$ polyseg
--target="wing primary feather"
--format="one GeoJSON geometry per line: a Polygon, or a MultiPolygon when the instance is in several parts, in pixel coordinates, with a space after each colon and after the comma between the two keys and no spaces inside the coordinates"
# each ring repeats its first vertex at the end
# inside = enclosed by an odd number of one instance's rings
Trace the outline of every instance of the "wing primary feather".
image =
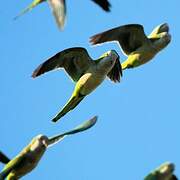
{"type": "Polygon", "coordinates": [[[108,12],[110,12],[110,9],[111,5],[108,0],[91,0],[94,2],[99,5],[102,9],[108,12]]]}
{"type": "Polygon", "coordinates": [[[5,164],[7,164],[10,160],[1,150],[0,152],[0,161],[5,164]]]}
{"type": "Polygon", "coordinates": [[[49,71],[57,68],[62,66],[62,62],[60,61],[58,61],[58,59],[60,55],[58,52],[57,54],[50,58],[46,61],[38,66],[34,71],[32,75],[33,78],[37,78],[36,77],[41,75],[49,71]]]}
{"type": "Polygon", "coordinates": [[[88,69],[92,62],[92,60],[87,51],[85,48],[78,47],[74,47],[72,48],[66,49],[58,53],[41,64],[36,68],[32,74],[32,77],[35,78],[40,75],[55,69],[60,68],[64,68],[67,73],[71,78],[74,82],[77,82],[81,76],[88,69]]]}
{"type": "Polygon", "coordinates": [[[107,77],[108,75],[109,79],[116,83],[119,82],[120,82],[120,80],[123,74],[122,73],[122,67],[119,59],[121,58],[117,58],[117,59],[114,66],[108,74],[107,77]]]}

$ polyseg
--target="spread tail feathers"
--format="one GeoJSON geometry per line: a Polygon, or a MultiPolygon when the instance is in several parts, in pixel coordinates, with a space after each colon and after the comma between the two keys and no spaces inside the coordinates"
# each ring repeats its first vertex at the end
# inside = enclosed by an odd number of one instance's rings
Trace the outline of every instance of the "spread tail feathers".
{"type": "Polygon", "coordinates": [[[30,5],[19,14],[15,17],[14,16],[14,20],[15,20],[24,14],[31,10],[36,6],[41,3],[45,1],[43,0],[34,0],[30,5]]]}
{"type": "Polygon", "coordinates": [[[67,113],[73,109],[82,101],[85,96],[83,95],[78,94],[80,95],[76,96],[73,95],[68,102],[64,107],[52,120],[54,122],[56,122],[67,113]]]}

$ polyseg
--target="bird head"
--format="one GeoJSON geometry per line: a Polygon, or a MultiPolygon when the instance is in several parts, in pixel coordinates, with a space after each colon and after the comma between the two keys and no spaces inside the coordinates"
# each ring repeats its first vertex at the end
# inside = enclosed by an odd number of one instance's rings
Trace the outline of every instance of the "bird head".
{"type": "Polygon", "coordinates": [[[163,164],[159,167],[153,171],[147,176],[146,176],[144,180],[177,180],[176,176],[173,173],[175,169],[175,165],[173,163],[167,162],[163,164]]]}
{"type": "Polygon", "coordinates": [[[165,24],[161,24],[155,28],[152,32],[148,37],[150,39],[157,51],[159,51],[166,47],[170,42],[171,40],[171,35],[169,33],[169,27],[167,23],[163,23],[165,24]]]}
{"type": "Polygon", "coordinates": [[[172,175],[175,169],[175,165],[172,163],[166,162],[168,163],[164,163],[164,164],[160,166],[158,171],[160,172],[158,173],[165,176],[172,175]]]}
{"type": "Polygon", "coordinates": [[[159,33],[157,37],[158,38],[153,38],[152,41],[153,39],[153,44],[154,46],[158,51],[163,49],[164,48],[170,43],[171,39],[171,35],[167,32],[161,32],[163,33],[159,33]]]}
{"type": "Polygon", "coordinates": [[[48,147],[48,143],[49,141],[47,136],[43,135],[39,135],[37,136],[32,140],[31,145],[31,150],[34,151],[38,150],[39,149],[46,149],[48,147]]]}
{"type": "Polygon", "coordinates": [[[108,69],[109,72],[113,67],[115,64],[117,60],[118,58],[119,60],[119,56],[115,50],[111,50],[103,54],[100,58],[99,64],[100,68],[108,69]]]}
{"type": "Polygon", "coordinates": [[[155,37],[159,34],[163,32],[167,32],[168,34],[169,30],[169,25],[166,23],[164,23],[159,25],[155,28],[154,29],[148,37],[151,38],[155,37]]]}

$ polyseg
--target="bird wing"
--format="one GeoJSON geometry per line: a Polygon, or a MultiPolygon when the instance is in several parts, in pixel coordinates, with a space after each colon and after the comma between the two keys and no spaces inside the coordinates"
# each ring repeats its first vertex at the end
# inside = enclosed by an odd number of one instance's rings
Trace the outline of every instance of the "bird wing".
{"type": "Polygon", "coordinates": [[[86,130],[90,128],[96,124],[97,120],[97,116],[93,117],[93,118],[89,120],[84,122],[72,130],[66,132],[62,134],[54,136],[54,137],[49,138],[49,145],[52,145],[63,139],[65,136],[75,134],[86,130]]]}
{"type": "Polygon", "coordinates": [[[34,0],[30,5],[19,14],[13,19],[15,20],[27,12],[31,10],[36,6],[41,3],[45,1],[46,0],[34,0]]]}
{"type": "Polygon", "coordinates": [[[134,51],[148,41],[149,41],[146,35],[145,35],[143,26],[138,24],[127,24],[129,25],[120,26],[103,32],[90,37],[90,40],[91,44],[95,45],[96,44],[100,44],[105,42],[118,41],[122,49],[126,55],[128,55],[134,51]]]}
{"type": "Polygon", "coordinates": [[[48,0],[50,6],[52,10],[52,12],[55,18],[57,24],[60,29],[62,29],[64,26],[66,15],[66,4],[65,0],[48,0]]]}
{"type": "Polygon", "coordinates": [[[75,82],[79,80],[79,79],[85,72],[89,67],[92,61],[86,49],[84,48],[78,47],[74,47],[76,48],[70,48],[60,52],[55,55],[40,65],[35,70],[32,75],[34,78],[42,74],[55,69],[60,68],[64,68],[66,71],[75,82]]]}
{"type": "Polygon", "coordinates": [[[116,83],[116,82],[120,82],[120,78],[122,77],[122,67],[119,59],[121,58],[117,58],[114,66],[111,70],[107,75],[108,78],[112,81],[116,83]]]}
{"type": "Polygon", "coordinates": [[[107,1],[109,0],[91,0],[94,2],[99,5],[102,9],[106,11],[110,11],[111,4],[107,1]]]}
{"type": "Polygon", "coordinates": [[[0,162],[1,162],[5,164],[7,164],[10,160],[1,150],[0,153],[0,162]]]}

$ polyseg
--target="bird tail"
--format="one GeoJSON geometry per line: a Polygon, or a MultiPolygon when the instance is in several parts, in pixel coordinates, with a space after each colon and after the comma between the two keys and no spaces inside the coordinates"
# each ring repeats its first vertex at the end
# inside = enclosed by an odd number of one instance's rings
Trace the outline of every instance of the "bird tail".
{"type": "Polygon", "coordinates": [[[41,3],[45,1],[43,0],[34,0],[30,5],[21,12],[16,16],[14,17],[14,21],[15,20],[24,14],[31,10],[36,6],[41,3]]]}
{"type": "Polygon", "coordinates": [[[74,93],[67,103],[63,108],[52,120],[54,122],[56,122],[67,113],[73,109],[82,101],[85,96],[86,95],[80,95],[82,94],[74,95],[74,93]]]}

